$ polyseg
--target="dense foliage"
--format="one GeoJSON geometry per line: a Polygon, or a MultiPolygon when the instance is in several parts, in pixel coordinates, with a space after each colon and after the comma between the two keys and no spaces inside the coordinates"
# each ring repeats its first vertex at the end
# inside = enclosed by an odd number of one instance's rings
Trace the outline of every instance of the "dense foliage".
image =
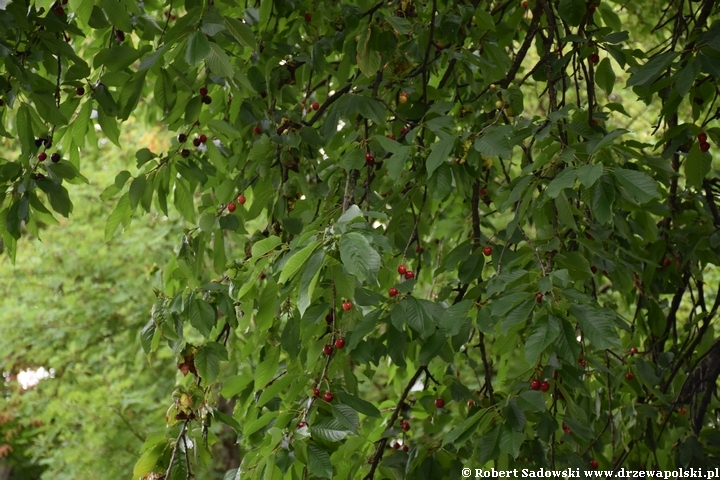
{"type": "Polygon", "coordinates": [[[103,231],[108,241],[142,212],[186,226],[177,239],[176,256],[164,265],[151,316],[140,332],[140,344],[154,363],[173,354],[177,385],[165,391],[166,418],[148,435],[133,471],[133,478],[209,478],[219,462],[210,455],[213,445],[226,445],[225,478],[457,478],[461,468],[662,468],[720,466],[718,379],[720,368],[718,263],[720,188],[713,151],[719,141],[720,7],[714,0],[655,2],[587,2],[583,0],[330,2],[268,1],[239,6],[231,2],[138,3],[121,0],[11,1],[0,14],[2,134],[17,141],[17,156],[0,160],[0,179],[6,188],[0,212],[4,248],[14,260],[23,232],[38,236],[40,225],[74,212],[66,184],[84,182],[86,146],[105,138],[121,147],[120,124],[130,118],[167,128],[169,147],[138,146],[135,167],[119,172],[100,198],[116,202],[103,231]]]}

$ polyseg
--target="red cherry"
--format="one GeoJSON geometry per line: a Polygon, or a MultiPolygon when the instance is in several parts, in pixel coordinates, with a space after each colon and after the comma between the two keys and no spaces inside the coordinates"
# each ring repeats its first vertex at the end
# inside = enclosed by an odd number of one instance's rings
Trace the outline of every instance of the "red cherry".
{"type": "Polygon", "coordinates": [[[59,16],[61,16],[65,13],[63,8],[62,6],[58,6],[54,9],[55,13],[59,16]]]}
{"type": "Polygon", "coordinates": [[[483,252],[485,256],[489,256],[488,257],[492,255],[493,251],[492,247],[488,245],[483,248],[483,252]]]}
{"type": "Polygon", "coordinates": [[[672,262],[670,258],[665,258],[663,261],[663,266],[668,267],[666,266],[670,266],[672,262]]]}
{"type": "Polygon", "coordinates": [[[312,19],[312,14],[310,13],[305,13],[304,17],[306,21],[306,22],[310,22],[312,19]]]}
{"type": "Polygon", "coordinates": [[[299,421],[297,428],[299,429],[304,427],[307,426],[307,423],[303,421],[301,421],[300,423],[299,421]]]}
{"type": "Polygon", "coordinates": [[[399,265],[397,268],[397,270],[400,275],[404,275],[407,271],[406,267],[403,265],[399,265]]]}
{"type": "Polygon", "coordinates": [[[591,15],[593,15],[595,13],[596,9],[596,7],[594,6],[590,6],[588,9],[588,13],[591,15]]]}
{"type": "Polygon", "coordinates": [[[415,252],[418,253],[423,253],[424,249],[424,248],[420,246],[416,246],[415,248],[415,252]]]}
{"type": "Polygon", "coordinates": [[[408,128],[405,126],[403,126],[400,132],[400,134],[401,136],[406,134],[408,132],[408,128]]]}
{"type": "Polygon", "coordinates": [[[116,30],[115,33],[116,38],[119,42],[123,42],[125,40],[125,36],[124,32],[120,30],[116,30]]]}
{"type": "Polygon", "coordinates": [[[636,347],[632,347],[630,350],[631,355],[634,355],[638,353],[638,349],[636,347]]]}
{"type": "Polygon", "coordinates": [[[79,96],[81,96],[85,94],[85,90],[84,87],[81,86],[76,88],[76,94],[79,96]]]}
{"type": "Polygon", "coordinates": [[[206,95],[202,97],[202,102],[207,105],[211,104],[212,102],[212,98],[208,95],[206,95]]]}
{"type": "Polygon", "coordinates": [[[405,431],[406,431],[410,430],[410,425],[408,421],[407,420],[403,420],[401,423],[401,429],[405,431]]]}
{"type": "Polygon", "coordinates": [[[445,404],[445,401],[441,398],[437,398],[434,403],[437,408],[443,408],[445,404]]]}
{"type": "Polygon", "coordinates": [[[488,193],[486,188],[481,188],[479,192],[480,196],[483,197],[487,196],[488,193]]]}
{"type": "Polygon", "coordinates": [[[591,265],[591,269],[590,267],[592,273],[595,274],[597,271],[597,267],[593,265],[592,267],[591,265]]]}
{"type": "Polygon", "coordinates": [[[201,134],[199,137],[200,142],[204,144],[207,140],[207,136],[205,134],[201,134]]]}
{"type": "Polygon", "coordinates": [[[41,161],[45,161],[47,157],[47,154],[44,152],[40,152],[38,155],[38,160],[41,161]]]}
{"type": "Polygon", "coordinates": [[[328,356],[332,354],[334,349],[332,345],[325,345],[323,349],[323,353],[328,356]]]}
{"type": "Polygon", "coordinates": [[[208,94],[208,90],[207,87],[204,86],[200,88],[199,91],[200,96],[204,97],[205,96],[208,94]]]}
{"type": "Polygon", "coordinates": [[[409,450],[409,446],[407,445],[403,445],[402,447],[402,451],[404,452],[408,452],[409,450]]]}
{"type": "Polygon", "coordinates": [[[405,274],[405,279],[408,280],[415,278],[415,276],[414,272],[410,271],[407,271],[405,274]]]}
{"type": "Polygon", "coordinates": [[[372,154],[370,152],[366,152],[365,156],[366,160],[367,161],[368,161],[373,158],[372,154]]]}
{"type": "Polygon", "coordinates": [[[387,136],[386,134],[386,137],[392,140],[396,140],[396,136],[392,134],[388,134],[387,136]]]}
{"type": "Polygon", "coordinates": [[[625,376],[626,380],[631,381],[634,379],[634,374],[630,372],[629,372],[625,374],[625,376]]]}
{"type": "Polygon", "coordinates": [[[594,53],[589,56],[589,59],[591,63],[596,64],[599,62],[600,58],[598,54],[596,53],[594,53]]]}
{"type": "Polygon", "coordinates": [[[539,380],[535,379],[533,379],[530,384],[531,388],[531,389],[536,391],[540,389],[541,387],[541,383],[539,380]]]}
{"type": "Polygon", "coordinates": [[[246,202],[246,197],[242,194],[240,194],[237,198],[237,200],[240,205],[244,205],[246,202]]]}
{"type": "Polygon", "coordinates": [[[440,51],[444,49],[444,45],[442,43],[438,42],[437,41],[436,47],[437,51],[440,51]]]}
{"type": "Polygon", "coordinates": [[[184,158],[186,158],[190,156],[190,151],[187,149],[182,149],[180,153],[184,158]]]}
{"type": "Polygon", "coordinates": [[[253,133],[256,135],[260,135],[262,132],[262,130],[260,126],[255,126],[253,129],[253,133]]]}
{"type": "Polygon", "coordinates": [[[177,137],[177,139],[179,143],[183,143],[187,140],[187,136],[186,135],[181,133],[177,137]]]}
{"type": "Polygon", "coordinates": [[[326,315],[325,319],[327,324],[332,324],[333,322],[333,315],[334,314],[330,313],[326,315]]]}
{"type": "Polygon", "coordinates": [[[541,303],[543,299],[543,294],[541,292],[537,292],[535,298],[537,303],[541,303]]]}
{"type": "Polygon", "coordinates": [[[373,166],[375,163],[375,157],[371,155],[368,159],[366,156],[366,165],[371,166],[373,166]]]}
{"type": "Polygon", "coordinates": [[[332,402],[334,398],[334,396],[331,392],[327,391],[326,391],[323,396],[323,398],[327,403],[332,402]]]}
{"type": "Polygon", "coordinates": [[[592,469],[598,469],[599,464],[598,464],[597,460],[593,459],[591,460],[590,460],[589,464],[592,469]]]}
{"type": "Polygon", "coordinates": [[[700,143],[705,143],[707,140],[707,134],[703,132],[702,132],[697,135],[697,138],[700,143]]]}
{"type": "Polygon", "coordinates": [[[193,140],[193,144],[195,147],[199,147],[201,143],[200,139],[198,138],[194,138],[193,140]]]}
{"type": "Polygon", "coordinates": [[[599,120],[595,119],[593,119],[592,122],[593,125],[597,125],[599,124],[599,120]]]}
{"type": "Polygon", "coordinates": [[[335,348],[339,349],[343,349],[345,345],[345,340],[342,338],[337,338],[335,342],[335,348]]]}
{"type": "Polygon", "coordinates": [[[58,153],[56,152],[51,155],[51,161],[54,163],[58,163],[61,159],[61,155],[58,153]]]}
{"type": "Polygon", "coordinates": [[[710,144],[706,142],[702,142],[701,144],[700,142],[700,148],[701,152],[707,152],[710,148],[710,144]]]}
{"type": "Polygon", "coordinates": [[[392,446],[392,448],[398,450],[396,449],[400,449],[400,444],[398,442],[394,442],[392,446]]]}
{"type": "Polygon", "coordinates": [[[346,302],[343,302],[342,307],[344,311],[350,311],[352,308],[352,303],[348,301],[344,301],[346,302]]]}
{"type": "Polygon", "coordinates": [[[399,294],[399,290],[396,288],[390,288],[388,292],[388,294],[390,297],[394,297],[398,295],[399,294]]]}
{"type": "Polygon", "coordinates": [[[317,387],[313,387],[312,391],[313,393],[313,397],[318,397],[320,394],[320,392],[318,388],[317,387]]]}
{"type": "Polygon", "coordinates": [[[233,212],[236,210],[236,205],[232,202],[227,205],[227,210],[232,213],[233,212]]]}
{"type": "Polygon", "coordinates": [[[319,109],[320,106],[318,102],[313,102],[311,106],[314,111],[320,110],[319,109]]]}
{"type": "Polygon", "coordinates": [[[679,414],[682,415],[686,415],[687,411],[688,410],[684,407],[681,407],[679,410],[679,414]]]}
{"type": "Polygon", "coordinates": [[[523,0],[521,4],[522,8],[526,10],[528,9],[528,5],[529,5],[527,0],[523,0]]]}
{"type": "Polygon", "coordinates": [[[545,381],[543,381],[542,383],[541,381],[540,390],[544,392],[545,392],[549,391],[550,387],[550,386],[549,382],[545,381]]]}

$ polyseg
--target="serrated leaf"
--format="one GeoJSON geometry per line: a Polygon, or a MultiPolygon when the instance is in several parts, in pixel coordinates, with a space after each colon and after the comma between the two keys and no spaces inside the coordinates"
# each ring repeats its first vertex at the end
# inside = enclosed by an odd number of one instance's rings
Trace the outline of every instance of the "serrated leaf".
{"type": "Polygon", "coordinates": [[[587,340],[595,347],[601,349],[611,348],[620,346],[620,339],[613,321],[614,315],[611,311],[604,309],[597,308],[586,305],[571,305],[571,312],[578,322],[587,340]]]}
{"type": "Polygon", "coordinates": [[[212,72],[222,77],[231,78],[234,74],[234,70],[231,64],[230,59],[221,46],[215,43],[210,43],[210,49],[205,57],[206,64],[212,72]]]}
{"type": "Polygon", "coordinates": [[[484,416],[485,416],[492,410],[488,409],[482,409],[477,412],[452,429],[448,434],[443,437],[443,446],[445,446],[455,442],[462,436],[474,433],[484,416]]]}
{"type": "Polygon", "coordinates": [[[253,258],[257,258],[262,256],[273,250],[283,242],[279,237],[275,236],[271,236],[267,238],[254,243],[251,249],[251,253],[253,258]]]}
{"type": "Polygon", "coordinates": [[[355,409],[348,405],[342,404],[332,405],[333,416],[340,424],[352,433],[357,433],[357,429],[359,425],[359,416],[355,409]]]}
{"type": "Polygon", "coordinates": [[[269,349],[266,349],[266,355],[264,360],[260,363],[255,371],[254,386],[254,390],[259,390],[265,387],[265,386],[272,378],[276,376],[279,364],[280,352],[280,348],[273,348],[269,349]]]}
{"type": "Polygon", "coordinates": [[[433,144],[430,148],[430,153],[427,158],[426,167],[429,178],[433,173],[449,156],[454,146],[455,138],[449,135],[448,137],[433,144]]]}
{"type": "Polygon", "coordinates": [[[593,213],[598,221],[603,224],[609,223],[612,219],[612,208],[615,197],[615,187],[609,174],[603,173],[598,181],[591,189],[591,208],[593,213]]]}
{"type": "Polygon", "coordinates": [[[544,350],[553,343],[560,333],[560,326],[553,317],[544,317],[535,323],[530,334],[527,338],[525,346],[525,357],[528,364],[536,364],[544,350]]]}
{"type": "Polygon", "coordinates": [[[303,266],[307,260],[321,242],[318,241],[313,241],[299,251],[293,254],[291,258],[284,265],[279,278],[278,283],[282,284],[293,277],[303,266]]]}
{"type": "Polygon", "coordinates": [[[131,212],[130,207],[129,193],[125,193],[119,200],[112,212],[107,218],[105,228],[105,241],[109,241],[114,235],[117,228],[123,220],[130,216],[131,212]]]}
{"type": "Polygon", "coordinates": [[[343,391],[342,391],[337,394],[339,400],[345,404],[351,407],[356,411],[370,417],[380,418],[382,417],[380,411],[371,403],[343,391]]]}
{"type": "Polygon", "coordinates": [[[321,478],[333,478],[333,469],[330,457],[327,451],[311,443],[312,444],[308,444],[307,454],[308,458],[308,467],[312,474],[321,478]]]}
{"type": "Polygon", "coordinates": [[[185,54],[185,60],[190,65],[196,65],[199,63],[209,55],[211,50],[210,43],[205,34],[198,30],[192,33],[188,39],[185,54]]]}
{"type": "Polygon", "coordinates": [[[228,30],[237,41],[253,50],[257,50],[257,43],[254,34],[249,26],[233,18],[225,17],[226,26],[228,30]]]}
{"type": "Polygon", "coordinates": [[[659,191],[657,182],[651,177],[643,172],[619,168],[614,170],[613,174],[623,188],[639,203],[646,203],[656,198],[660,198],[661,195],[659,191]]]}
{"type": "Polygon", "coordinates": [[[567,167],[559,173],[550,183],[547,188],[546,193],[550,198],[556,198],[562,190],[573,187],[579,171],[571,167],[567,167]]]}
{"type": "Polygon", "coordinates": [[[348,232],[343,235],[340,240],[339,245],[341,259],[344,266],[350,274],[355,275],[361,283],[369,280],[374,279],[380,267],[380,255],[372,247],[366,237],[359,233],[355,232],[348,232]]]}
{"type": "Polygon", "coordinates": [[[474,302],[469,300],[463,300],[446,309],[439,323],[440,330],[445,336],[450,337],[458,334],[462,326],[467,321],[470,308],[473,306],[474,302]]]}
{"type": "Polygon", "coordinates": [[[503,413],[505,420],[514,430],[519,431],[523,431],[526,421],[526,417],[523,411],[519,407],[515,398],[511,398],[507,406],[503,409],[503,413]]]}
{"type": "Polygon", "coordinates": [[[406,322],[410,327],[421,335],[421,338],[426,339],[435,332],[435,325],[430,315],[419,301],[413,297],[408,297],[402,301],[402,302],[406,316],[406,322]]]}
{"type": "Polygon", "coordinates": [[[657,55],[650,60],[645,64],[637,69],[629,78],[626,85],[629,87],[636,86],[646,87],[650,86],[671,63],[679,54],[673,51],[669,51],[657,55]]]}
{"type": "Polygon", "coordinates": [[[228,358],[227,348],[221,344],[214,342],[208,342],[207,344],[199,348],[195,354],[194,363],[199,375],[203,379],[205,386],[215,380],[219,372],[220,365],[220,361],[226,361],[228,358]]]}
{"type": "Polygon", "coordinates": [[[344,439],[350,432],[335,418],[323,418],[310,426],[310,430],[313,436],[329,442],[337,442],[344,439]]]}
{"type": "Polygon", "coordinates": [[[610,59],[606,57],[599,63],[595,73],[595,82],[609,95],[613,92],[616,76],[613,70],[610,59]]]}
{"type": "Polygon", "coordinates": [[[558,12],[561,18],[571,25],[575,26],[579,26],[588,7],[585,0],[560,0],[558,7],[558,12]]]}
{"type": "Polygon", "coordinates": [[[698,188],[700,187],[705,176],[710,172],[712,163],[712,155],[708,152],[702,152],[699,147],[699,143],[694,143],[689,152],[686,160],[684,163],[684,172],[687,180],[687,184],[692,187],[698,188]]]}

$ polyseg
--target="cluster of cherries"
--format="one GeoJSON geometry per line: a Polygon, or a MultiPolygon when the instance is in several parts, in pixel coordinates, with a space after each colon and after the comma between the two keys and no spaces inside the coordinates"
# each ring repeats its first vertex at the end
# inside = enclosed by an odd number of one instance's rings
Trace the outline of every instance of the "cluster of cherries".
{"type": "Polygon", "coordinates": [[[702,152],[706,152],[710,149],[710,145],[707,141],[707,134],[703,132],[702,132],[697,135],[697,138],[699,142],[699,147],[701,151],[702,152]]]}
{"type": "MultiPolygon", "coordinates": [[[[407,280],[412,280],[410,279],[416,278],[414,272],[407,269],[406,266],[401,264],[397,269],[398,274],[399,274],[407,280]]],[[[394,297],[399,294],[399,290],[393,287],[389,289],[388,293],[390,297],[394,297]]]]}

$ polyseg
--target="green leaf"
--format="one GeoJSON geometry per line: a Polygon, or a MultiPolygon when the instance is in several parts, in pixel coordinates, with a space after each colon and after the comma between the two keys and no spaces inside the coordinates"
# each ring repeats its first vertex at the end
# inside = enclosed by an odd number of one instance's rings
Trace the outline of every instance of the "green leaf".
{"type": "Polygon", "coordinates": [[[523,411],[519,407],[515,398],[511,398],[507,406],[503,409],[503,413],[505,420],[514,430],[519,431],[523,431],[526,421],[526,417],[523,411]]]}
{"type": "Polygon", "coordinates": [[[151,448],[146,449],[133,468],[133,478],[140,478],[152,473],[155,467],[163,453],[167,444],[163,437],[162,441],[157,443],[151,448]]]}
{"type": "Polygon", "coordinates": [[[220,361],[228,361],[228,355],[227,350],[224,345],[214,342],[210,342],[199,348],[195,355],[194,362],[199,375],[203,380],[205,385],[214,382],[219,372],[219,367],[220,361]]]}
{"type": "Polygon", "coordinates": [[[185,54],[185,59],[188,64],[192,65],[196,65],[210,54],[211,50],[210,42],[204,34],[198,30],[192,33],[188,39],[185,54]]]}
{"type": "Polygon", "coordinates": [[[257,258],[263,256],[269,252],[273,250],[283,242],[279,237],[275,236],[269,236],[268,238],[258,241],[254,243],[251,249],[251,253],[253,258],[257,258]]]}
{"type": "Polygon", "coordinates": [[[611,311],[586,305],[571,305],[571,312],[578,322],[587,340],[595,347],[601,349],[620,347],[620,339],[614,324],[614,315],[611,311]]]}
{"type": "Polygon", "coordinates": [[[105,241],[109,241],[114,235],[117,228],[125,219],[129,218],[131,214],[129,193],[125,193],[119,200],[113,211],[107,218],[105,228],[105,241]]]}
{"type": "Polygon", "coordinates": [[[231,78],[234,74],[234,70],[231,64],[230,59],[223,49],[217,43],[210,43],[210,49],[205,57],[206,64],[212,72],[222,77],[231,78]]]}
{"type": "Polygon", "coordinates": [[[322,478],[333,478],[333,469],[330,457],[327,451],[311,443],[308,447],[307,453],[308,457],[308,466],[310,471],[314,476],[322,478]]]}
{"type": "Polygon", "coordinates": [[[577,179],[584,187],[589,188],[599,179],[603,172],[603,164],[590,164],[588,165],[584,165],[577,170],[577,179]]]}
{"type": "Polygon", "coordinates": [[[249,375],[233,375],[235,376],[228,377],[223,383],[222,389],[220,393],[224,398],[229,399],[240,392],[245,389],[246,386],[253,382],[253,377],[249,375]]]}
{"type": "Polygon", "coordinates": [[[613,181],[608,173],[603,173],[600,178],[599,182],[595,183],[590,192],[591,196],[590,203],[592,211],[598,221],[603,224],[609,223],[612,219],[612,208],[615,197],[615,187],[613,181]]]}
{"type": "Polygon", "coordinates": [[[699,147],[699,143],[694,142],[690,150],[684,163],[684,171],[687,181],[688,186],[699,188],[702,184],[702,182],[706,175],[710,172],[712,163],[712,155],[708,152],[702,152],[699,147]]]}
{"type": "Polygon", "coordinates": [[[132,181],[128,192],[129,194],[130,206],[131,210],[135,210],[141,198],[144,193],[146,186],[146,179],[145,175],[140,175],[132,181]]]}
{"type": "Polygon", "coordinates": [[[534,324],[531,332],[526,341],[525,348],[525,357],[528,364],[536,364],[544,350],[553,343],[560,333],[560,326],[553,317],[544,317],[534,324]]]}
{"type": "Polygon", "coordinates": [[[372,247],[364,235],[356,232],[347,232],[341,238],[339,244],[341,260],[344,266],[350,274],[355,275],[361,283],[374,279],[380,267],[380,255],[372,247]]]}
{"type": "Polygon", "coordinates": [[[572,26],[579,26],[585,14],[588,4],[583,0],[560,0],[558,7],[558,12],[561,18],[572,26]]]}
{"type": "Polygon", "coordinates": [[[487,129],[485,133],[479,138],[475,140],[474,148],[484,156],[490,158],[499,156],[506,159],[512,157],[512,147],[510,144],[506,134],[507,129],[503,126],[499,126],[495,125],[487,129]]]}
{"type": "Polygon", "coordinates": [[[579,171],[571,167],[566,167],[551,181],[547,188],[546,193],[550,198],[556,198],[562,190],[573,187],[579,171]]]}
{"type": "Polygon", "coordinates": [[[351,407],[351,406],[343,404],[334,404],[332,408],[334,418],[345,428],[353,433],[357,433],[357,429],[359,425],[359,416],[356,410],[351,407]]]}
{"type": "Polygon", "coordinates": [[[637,69],[629,78],[627,82],[627,87],[637,86],[644,87],[649,87],[674,60],[679,54],[673,51],[668,51],[657,55],[645,64],[637,69]]]}
{"type": "Polygon", "coordinates": [[[202,335],[207,336],[210,334],[216,323],[217,314],[211,305],[198,297],[189,302],[189,307],[188,316],[191,325],[199,331],[202,335]]]}
{"type": "Polygon", "coordinates": [[[339,391],[337,396],[340,401],[351,407],[356,411],[370,417],[382,418],[380,411],[371,403],[343,391],[339,391]]]}
{"type": "Polygon", "coordinates": [[[610,59],[606,57],[599,64],[595,72],[595,82],[609,95],[613,92],[616,76],[613,70],[610,59]]]}
{"type": "Polygon", "coordinates": [[[426,167],[429,178],[433,173],[449,156],[453,149],[455,141],[455,137],[449,136],[446,138],[433,144],[430,148],[430,153],[427,158],[426,167]]]}
{"type": "MultiPolygon", "coordinates": [[[[444,436],[442,442],[443,446],[453,443],[458,447],[462,445],[478,428],[488,413],[492,411],[491,409],[482,409],[472,415],[451,430],[448,434],[444,436]]],[[[487,421],[492,419],[493,415],[489,415],[487,421]]]]}
{"type": "Polygon", "coordinates": [[[369,42],[372,30],[371,26],[369,26],[359,32],[359,40],[357,44],[356,55],[357,64],[361,72],[368,77],[375,75],[380,68],[381,64],[381,57],[380,53],[371,49],[369,45],[369,42]]]}
{"type": "Polygon", "coordinates": [[[54,96],[47,94],[30,93],[29,96],[32,100],[39,115],[46,121],[58,126],[63,126],[68,124],[68,118],[57,108],[54,96]]]}
{"type": "Polygon", "coordinates": [[[293,253],[291,251],[291,257],[284,265],[279,278],[278,283],[282,284],[293,277],[303,266],[307,260],[321,242],[316,240],[312,242],[300,250],[293,253]]]}
{"type": "Polygon", "coordinates": [[[651,177],[643,172],[619,168],[614,170],[613,173],[620,185],[639,203],[646,203],[656,198],[661,197],[657,182],[651,177]]]}
{"type": "Polygon", "coordinates": [[[342,440],[351,433],[335,418],[323,418],[310,426],[310,430],[314,438],[315,437],[330,442],[337,442],[342,440]]]}
{"type": "Polygon", "coordinates": [[[123,2],[115,0],[99,0],[99,4],[104,11],[108,20],[115,28],[125,32],[129,32],[133,30],[131,21],[123,2]]]}
{"type": "Polygon", "coordinates": [[[241,22],[240,21],[230,17],[225,17],[225,23],[228,30],[237,41],[253,50],[257,50],[257,43],[254,34],[248,25],[241,22]]]}
{"type": "Polygon", "coordinates": [[[470,308],[473,306],[474,302],[469,300],[463,300],[448,308],[444,313],[439,323],[440,330],[445,336],[450,337],[458,334],[461,328],[467,321],[470,308]]]}
{"type": "Polygon", "coordinates": [[[264,360],[260,363],[255,371],[254,386],[255,391],[265,388],[266,384],[273,378],[276,376],[278,370],[280,354],[280,348],[271,348],[269,349],[265,349],[266,355],[264,360]]]}
{"type": "Polygon", "coordinates": [[[406,297],[401,303],[405,309],[407,323],[410,327],[421,335],[421,338],[426,339],[435,332],[435,325],[430,315],[419,301],[413,297],[406,297]]]}

